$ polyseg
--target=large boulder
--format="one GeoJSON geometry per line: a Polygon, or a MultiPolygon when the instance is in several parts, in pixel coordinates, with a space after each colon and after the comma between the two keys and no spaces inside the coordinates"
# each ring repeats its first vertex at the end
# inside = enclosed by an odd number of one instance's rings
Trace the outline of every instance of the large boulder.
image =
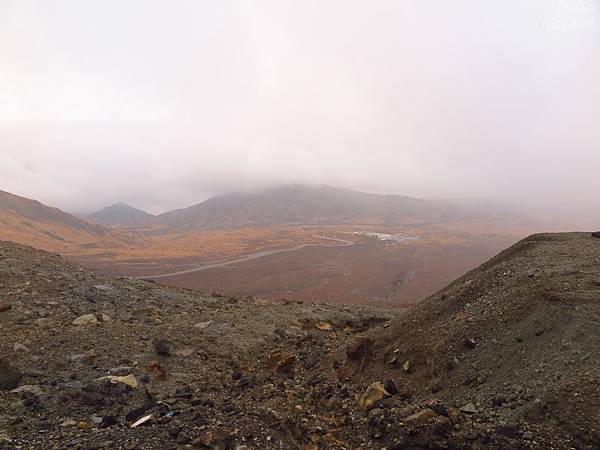
{"type": "Polygon", "coordinates": [[[10,390],[15,389],[18,385],[22,377],[22,373],[18,369],[13,367],[7,362],[3,360],[0,360],[0,390],[10,390]]]}

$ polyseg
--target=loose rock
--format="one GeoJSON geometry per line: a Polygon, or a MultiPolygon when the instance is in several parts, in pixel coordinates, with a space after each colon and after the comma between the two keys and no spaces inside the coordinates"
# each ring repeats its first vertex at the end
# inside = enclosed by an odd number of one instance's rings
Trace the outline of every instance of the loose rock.
{"type": "Polygon", "coordinates": [[[16,368],[12,366],[7,362],[3,360],[0,360],[0,390],[11,390],[16,388],[22,378],[22,373],[16,368]]]}
{"type": "Polygon", "coordinates": [[[98,319],[95,314],[87,314],[80,316],[73,321],[72,324],[75,325],[85,325],[94,324],[98,322],[98,319]]]}
{"type": "Polygon", "coordinates": [[[418,412],[406,418],[404,421],[407,425],[417,425],[425,423],[437,417],[436,413],[430,409],[425,409],[418,412]]]}
{"type": "Polygon", "coordinates": [[[153,340],[153,345],[156,353],[161,356],[166,356],[170,355],[171,351],[171,345],[169,340],[163,337],[160,337],[153,340]]]}
{"type": "Polygon", "coordinates": [[[359,400],[359,406],[365,409],[369,409],[376,402],[383,399],[385,397],[389,396],[389,393],[385,390],[384,385],[378,382],[376,382],[369,386],[363,394],[359,400]]]}

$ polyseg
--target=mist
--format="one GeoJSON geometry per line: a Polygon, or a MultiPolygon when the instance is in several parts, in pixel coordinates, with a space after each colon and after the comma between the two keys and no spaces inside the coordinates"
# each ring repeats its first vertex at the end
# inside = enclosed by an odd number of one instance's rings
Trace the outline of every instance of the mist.
{"type": "Polygon", "coordinates": [[[537,213],[600,222],[600,46],[599,3],[543,0],[490,2],[462,1],[258,1],[254,2],[136,1],[4,1],[0,1],[0,188],[70,211],[89,212],[120,200],[154,213],[191,205],[218,193],[293,183],[326,184],[370,192],[393,193],[427,198],[486,197],[525,206],[537,213]]]}

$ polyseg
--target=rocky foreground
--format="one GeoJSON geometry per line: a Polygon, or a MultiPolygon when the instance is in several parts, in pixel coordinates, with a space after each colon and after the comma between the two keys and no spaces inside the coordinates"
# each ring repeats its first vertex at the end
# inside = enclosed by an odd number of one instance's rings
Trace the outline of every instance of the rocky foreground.
{"type": "Polygon", "coordinates": [[[61,448],[159,449],[182,448],[227,449],[307,449],[516,448],[598,448],[600,441],[600,240],[584,234],[533,235],[395,319],[388,310],[295,303],[268,304],[255,299],[234,299],[171,288],[141,280],[110,278],[67,262],[57,256],[8,242],[0,242],[0,448],[44,449],[61,448]]]}

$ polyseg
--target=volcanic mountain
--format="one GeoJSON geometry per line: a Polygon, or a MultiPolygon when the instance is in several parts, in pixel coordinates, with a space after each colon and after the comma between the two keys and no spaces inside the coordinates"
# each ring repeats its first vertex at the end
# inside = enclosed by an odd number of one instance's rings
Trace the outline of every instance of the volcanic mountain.
{"type": "Polygon", "coordinates": [[[76,248],[80,250],[99,248],[106,250],[113,248],[125,248],[142,244],[146,240],[142,236],[109,228],[80,219],[55,208],[49,207],[37,201],[18,196],[4,191],[0,191],[0,238],[32,245],[49,250],[70,253],[76,248]]]}
{"type": "Polygon", "coordinates": [[[372,194],[325,186],[290,185],[253,193],[234,193],[213,197],[199,204],[187,208],[171,211],[158,216],[157,221],[177,228],[198,229],[287,225],[325,225],[329,224],[400,225],[469,220],[479,218],[489,218],[498,211],[465,202],[459,202],[419,199],[406,196],[372,194]]]}
{"type": "Polygon", "coordinates": [[[124,203],[119,202],[94,213],[85,216],[86,219],[96,223],[108,226],[122,226],[130,228],[137,228],[156,223],[156,218],[155,216],[144,211],[133,207],[124,203]]]}

